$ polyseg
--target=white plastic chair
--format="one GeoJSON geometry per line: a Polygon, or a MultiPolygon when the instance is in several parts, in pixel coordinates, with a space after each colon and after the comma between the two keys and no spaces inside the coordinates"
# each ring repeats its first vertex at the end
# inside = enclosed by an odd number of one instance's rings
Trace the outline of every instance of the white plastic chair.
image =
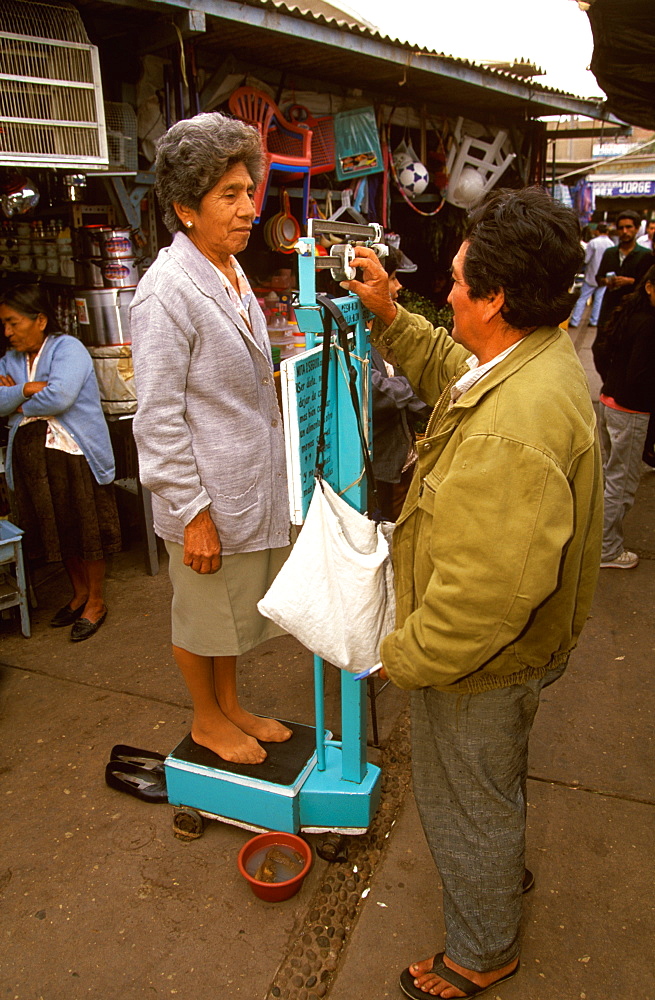
{"type": "Polygon", "coordinates": [[[449,179],[446,198],[450,203],[462,208],[470,208],[469,204],[457,198],[456,192],[464,168],[473,168],[480,174],[483,182],[480,193],[480,201],[492,189],[515,157],[515,153],[503,154],[503,148],[508,136],[506,131],[500,129],[492,141],[461,134],[463,119],[459,118],[455,131],[455,139],[447,160],[447,168],[449,179]]]}

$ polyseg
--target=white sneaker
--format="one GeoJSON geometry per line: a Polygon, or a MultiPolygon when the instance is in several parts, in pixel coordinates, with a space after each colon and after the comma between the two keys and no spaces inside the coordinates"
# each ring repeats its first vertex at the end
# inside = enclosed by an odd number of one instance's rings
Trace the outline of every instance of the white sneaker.
{"type": "Polygon", "coordinates": [[[611,561],[601,561],[600,566],[602,568],[611,568],[630,569],[636,567],[639,562],[639,557],[634,553],[627,550],[623,550],[620,555],[611,561]]]}

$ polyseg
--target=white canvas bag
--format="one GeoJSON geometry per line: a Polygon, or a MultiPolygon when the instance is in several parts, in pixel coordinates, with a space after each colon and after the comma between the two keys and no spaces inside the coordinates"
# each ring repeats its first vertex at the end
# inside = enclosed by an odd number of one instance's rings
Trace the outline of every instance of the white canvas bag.
{"type": "Polygon", "coordinates": [[[305,522],[292,552],[258,607],[260,612],[274,621],[324,660],[352,673],[368,669],[380,662],[379,646],[382,639],[393,629],[395,621],[395,601],[389,544],[385,535],[390,533],[391,526],[377,524],[355,510],[323,480],[317,479],[305,522]]]}

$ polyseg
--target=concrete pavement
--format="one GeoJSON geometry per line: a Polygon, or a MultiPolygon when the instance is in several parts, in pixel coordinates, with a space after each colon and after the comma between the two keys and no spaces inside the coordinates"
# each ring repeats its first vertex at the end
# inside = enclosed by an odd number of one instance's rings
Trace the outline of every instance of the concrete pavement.
{"type": "MultiPolygon", "coordinates": [[[[164,567],[157,578],[144,575],[137,543],[113,560],[108,586],[109,619],[94,639],[75,646],[46,623],[66,594],[61,573],[39,578],[33,638],[22,639],[15,619],[0,621],[3,835],[0,996],[20,1000],[134,1000],[149,996],[185,1000],[316,1000],[377,1000],[400,997],[398,974],[409,961],[433,954],[443,940],[439,887],[408,785],[406,697],[391,687],[379,697],[383,751],[371,749],[371,759],[382,761],[385,778],[383,806],[368,836],[352,842],[347,858],[332,866],[318,857],[298,896],[279,904],[264,903],[254,897],[237,872],[236,858],[248,832],[211,822],[200,840],[186,844],[172,837],[170,806],[151,806],[105,787],[103,773],[110,747],[118,741],[167,752],[188,732],[189,701],[169,652],[169,586],[164,567]]],[[[655,473],[647,472],[626,525],[626,544],[642,557],[633,571],[603,570],[590,621],[564,678],[545,692],[530,746],[528,863],[536,877],[536,888],[526,897],[521,975],[486,995],[495,1000],[655,1000],[655,832],[654,720],[655,473]]],[[[256,711],[312,723],[311,658],[292,638],[274,640],[243,659],[240,669],[243,697],[256,711]]],[[[327,670],[326,722],[338,730],[338,674],[327,670]]],[[[591,338],[584,325],[574,332],[579,355],[586,361],[591,338]]]]}

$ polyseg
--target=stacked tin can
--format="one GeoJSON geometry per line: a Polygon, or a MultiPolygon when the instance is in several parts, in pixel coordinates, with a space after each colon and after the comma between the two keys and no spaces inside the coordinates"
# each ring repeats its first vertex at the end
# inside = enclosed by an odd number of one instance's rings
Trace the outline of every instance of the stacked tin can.
{"type": "Polygon", "coordinates": [[[82,233],[83,246],[82,250],[83,284],[88,288],[135,288],[139,279],[137,263],[130,230],[126,228],[117,228],[100,225],[83,226],[82,233]]]}
{"type": "Polygon", "coordinates": [[[130,229],[96,225],[89,225],[82,228],[83,254],[80,260],[83,272],[82,282],[85,290],[76,292],[75,299],[78,327],[81,339],[89,346],[129,344],[130,340],[127,311],[139,278],[136,258],[130,229]]]}

